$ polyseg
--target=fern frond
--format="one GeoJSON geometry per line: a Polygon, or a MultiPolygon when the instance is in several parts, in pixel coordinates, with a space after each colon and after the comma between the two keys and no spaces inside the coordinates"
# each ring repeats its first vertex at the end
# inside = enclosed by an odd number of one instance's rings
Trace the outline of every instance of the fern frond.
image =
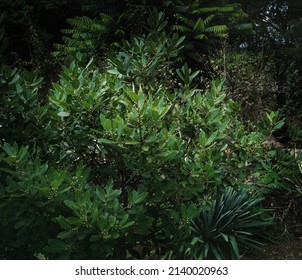
{"type": "Polygon", "coordinates": [[[61,30],[61,33],[68,35],[70,35],[74,33],[74,30],[72,29],[65,29],[61,30]]]}
{"type": "Polygon", "coordinates": [[[228,32],[228,28],[227,25],[215,25],[213,26],[208,27],[204,30],[207,32],[217,34],[226,33],[228,32]]]}
{"type": "Polygon", "coordinates": [[[204,22],[206,26],[210,24],[209,23],[215,18],[215,14],[214,16],[213,14],[209,16],[204,19],[204,22]]]}
{"type": "Polygon", "coordinates": [[[100,32],[105,31],[105,26],[101,25],[97,23],[92,23],[90,26],[90,30],[94,32],[100,32]]]}
{"type": "MultiPolygon", "coordinates": [[[[96,50],[102,50],[106,43],[103,43],[110,39],[109,33],[113,25],[112,22],[114,22],[111,17],[102,14],[97,18],[90,18],[86,16],[67,19],[67,21],[71,26],[71,28],[62,30],[61,31],[63,35],[62,39],[64,43],[53,45],[57,51],[55,55],[64,57],[70,53],[74,53],[80,51],[84,53],[96,54],[96,50]]],[[[111,37],[114,36],[114,32],[112,32],[111,37]]]]}
{"type": "Polygon", "coordinates": [[[176,31],[177,32],[190,32],[192,31],[191,28],[189,28],[185,26],[177,24],[175,25],[173,25],[172,30],[176,31]]]}
{"type": "Polygon", "coordinates": [[[62,51],[64,48],[65,47],[61,44],[55,44],[53,45],[56,50],[58,50],[62,51]]]}
{"type": "Polygon", "coordinates": [[[198,31],[203,32],[205,31],[205,24],[204,22],[200,17],[195,24],[193,28],[194,31],[198,31]]]}
{"type": "Polygon", "coordinates": [[[231,13],[235,11],[235,8],[232,6],[227,6],[223,7],[205,7],[197,9],[194,12],[193,10],[194,15],[196,13],[201,13],[199,14],[206,13],[231,13]]]}
{"type": "Polygon", "coordinates": [[[186,5],[182,4],[183,5],[178,4],[180,5],[174,6],[175,11],[179,13],[187,13],[189,11],[190,7],[190,5],[186,5]]]}
{"type": "Polygon", "coordinates": [[[187,25],[191,28],[193,29],[195,25],[195,22],[192,20],[183,15],[179,14],[176,15],[176,16],[178,20],[179,20],[187,25]]]}
{"type": "Polygon", "coordinates": [[[203,33],[201,34],[195,35],[194,38],[198,40],[206,40],[210,39],[206,36],[207,35],[203,33]]]}
{"type": "Polygon", "coordinates": [[[82,17],[78,17],[67,19],[67,21],[71,26],[75,27],[79,27],[88,26],[93,23],[93,20],[91,18],[84,16],[82,17]]]}
{"type": "Polygon", "coordinates": [[[235,18],[240,19],[247,18],[249,17],[247,13],[245,13],[241,10],[233,13],[232,12],[232,17],[235,18]]]}

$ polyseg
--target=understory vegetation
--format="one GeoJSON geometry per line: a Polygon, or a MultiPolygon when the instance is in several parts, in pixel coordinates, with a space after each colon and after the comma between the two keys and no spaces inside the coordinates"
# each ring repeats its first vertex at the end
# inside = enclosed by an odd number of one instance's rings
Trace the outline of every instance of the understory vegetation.
{"type": "Polygon", "coordinates": [[[73,9],[66,10],[72,1],[21,1],[2,1],[0,7],[4,9],[0,21],[0,259],[240,259],[251,250],[261,249],[263,245],[282,239],[302,236],[301,208],[295,203],[302,198],[302,169],[301,146],[302,136],[301,61],[301,19],[292,11],[302,6],[293,1],[259,1],[259,7],[225,1],[73,1],[73,9]],[[283,33],[267,27],[268,22],[281,20],[274,9],[289,15],[292,33],[283,33]],[[57,29],[52,29],[43,22],[44,14],[57,15],[57,29]],[[259,18],[266,9],[276,16],[271,20],[259,18]]]}

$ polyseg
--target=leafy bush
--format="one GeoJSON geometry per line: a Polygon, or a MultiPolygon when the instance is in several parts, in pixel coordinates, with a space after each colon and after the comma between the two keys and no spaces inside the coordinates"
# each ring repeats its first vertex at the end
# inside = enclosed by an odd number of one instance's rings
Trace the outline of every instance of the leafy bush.
{"type": "Polygon", "coordinates": [[[96,186],[89,184],[89,173],[84,169],[82,164],[78,165],[73,174],[64,169],[55,169],[47,163],[41,163],[39,159],[33,159],[28,151],[28,146],[19,148],[17,144],[11,145],[5,143],[2,149],[6,152],[1,154],[1,165],[5,164],[6,168],[1,167],[0,170],[9,175],[1,177],[7,184],[0,186],[1,225],[4,229],[1,233],[1,258],[21,259],[34,258],[41,254],[49,258],[80,259],[126,258],[127,246],[135,246],[137,240],[136,235],[143,236],[148,234],[152,220],[144,214],[145,210],[141,203],[147,195],[143,193],[138,194],[135,190],[129,190],[128,207],[124,207],[119,200],[121,196],[121,191],[113,188],[113,182],[108,182],[106,186],[96,186]]]}
{"type": "MultiPolygon", "coordinates": [[[[50,89],[49,102],[43,106],[38,103],[39,80],[37,73],[19,72],[3,66],[1,96],[7,109],[1,113],[1,125],[5,128],[0,155],[0,222],[3,229],[1,233],[2,258],[32,258],[41,254],[48,258],[89,259],[140,258],[163,258],[184,256],[191,233],[191,222],[210,205],[214,198],[230,186],[235,189],[247,189],[258,195],[268,188],[259,182],[267,175],[264,163],[269,162],[273,156],[270,145],[264,141],[270,133],[265,130],[249,132],[237,118],[239,106],[225,95],[222,88],[223,82],[214,80],[207,92],[196,89],[195,80],[199,73],[190,69],[185,65],[175,72],[173,86],[164,80],[165,66],[171,64],[183,41],[173,34],[162,42],[159,49],[154,48],[162,39],[157,32],[124,45],[124,51],[108,61],[108,72],[100,72],[91,61],[83,67],[77,59],[67,67],[63,67],[58,80],[50,89]],[[23,129],[14,129],[21,124],[23,129]]],[[[199,257],[192,251],[190,258],[199,257]]],[[[267,126],[270,130],[276,126],[267,126]]]]}
{"type": "Polygon", "coordinates": [[[129,83],[142,84],[146,89],[147,87],[151,90],[157,89],[160,85],[167,88],[174,87],[175,81],[172,80],[175,79],[173,73],[172,62],[178,55],[179,51],[182,47],[182,43],[185,37],[180,37],[176,34],[171,35],[170,38],[164,31],[160,36],[156,33],[154,34],[150,34],[146,37],[134,38],[133,42],[126,42],[123,51],[119,52],[118,56],[111,57],[110,60],[111,67],[109,67],[108,72],[116,75],[125,82],[129,83]]]}
{"type": "Polygon", "coordinates": [[[38,119],[43,117],[43,112],[39,108],[38,92],[42,82],[43,78],[39,77],[37,70],[32,72],[24,71],[20,76],[16,68],[12,68],[3,64],[0,69],[0,88],[1,92],[0,99],[2,106],[0,113],[1,133],[1,141],[5,141],[14,142],[14,141],[26,143],[35,135],[31,134],[36,131],[37,126],[39,122],[38,119]]]}

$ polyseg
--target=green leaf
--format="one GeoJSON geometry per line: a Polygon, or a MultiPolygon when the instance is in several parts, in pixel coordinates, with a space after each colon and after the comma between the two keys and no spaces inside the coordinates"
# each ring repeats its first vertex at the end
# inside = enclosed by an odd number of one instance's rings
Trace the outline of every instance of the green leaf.
{"type": "Polygon", "coordinates": [[[10,169],[4,168],[0,168],[0,171],[2,171],[12,175],[17,175],[17,172],[14,171],[10,169]]]}
{"type": "Polygon", "coordinates": [[[64,90],[59,84],[55,83],[53,83],[53,87],[57,92],[62,93],[64,92],[64,90]]]}
{"type": "Polygon", "coordinates": [[[119,223],[120,225],[124,225],[127,221],[129,217],[129,215],[128,214],[124,214],[119,223]]]}
{"type": "Polygon", "coordinates": [[[168,22],[169,21],[165,21],[163,22],[162,22],[158,28],[159,33],[161,31],[167,26],[168,22]]]}
{"type": "Polygon", "coordinates": [[[160,119],[161,119],[167,114],[171,107],[171,105],[169,106],[163,107],[165,108],[161,110],[160,115],[160,119]]]}
{"type": "Polygon", "coordinates": [[[192,73],[189,78],[191,82],[197,75],[198,75],[200,71],[196,71],[192,73]]]}
{"type": "Polygon", "coordinates": [[[282,121],[278,122],[274,127],[273,130],[276,131],[282,128],[284,124],[284,121],[282,121]]]}
{"type": "Polygon", "coordinates": [[[142,145],[142,149],[144,152],[148,152],[150,148],[149,146],[144,145],[143,147],[142,145]]]}
{"type": "Polygon", "coordinates": [[[99,188],[96,189],[96,194],[98,198],[102,201],[103,201],[105,197],[105,193],[103,189],[99,188]]]}
{"type": "Polygon", "coordinates": [[[72,228],[70,224],[66,219],[61,216],[56,219],[62,229],[68,230],[72,230],[70,229],[72,228]]]}
{"type": "Polygon", "coordinates": [[[153,135],[148,136],[145,140],[145,143],[152,143],[157,140],[157,136],[153,134],[153,135]]]}
{"type": "Polygon", "coordinates": [[[116,141],[108,139],[103,138],[99,138],[98,141],[105,144],[116,144],[116,141]]]}
{"type": "Polygon", "coordinates": [[[108,219],[108,226],[112,228],[112,226],[113,228],[116,222],[116,217],[114,216],[110,216],[108,219]]]}
{"type": "Polygon", "coordinates": [[[202,240],[198,237],[194,237],[191,242],[191,246],[192,244],[193,246],[197,244],[197,243],[201,241],[202,240]]]}
{"type": "Polygon", "coordinates": [[[62,111],[58,113],[59,116],[65,118],[63,117],[67,117],[71,115],[69,114],[71,113],[62,111]]]}
{"type": "Polygon", "coordinates": [[[178,76],[181,80],[182,81],[186,80],[185,79],[182,73],[182,72],[179,71],[179,69],[176,69],[176,72],[178,76]]]}
{"type": "Polygon", "coordinates": [[[185,40],[185,36],[183,36],[179,38],[176,44],[176,46],[177,46],[181,45],[184,41],[185,40]]]}
{"type": "Polygon", "coordinates": [[[60,240],[56,239],[49,239],[48,242],[49,247],[47,247],[47,251],[49,252],[56,253],[60,252],[65,251],[66,246],[64,242],[60,240]]]}
{"type": "MultiPolygon", "coordinates": [[[[71,231],[66,231],[59,233],[57,236],[57,238],[64,239],[70,238],[74,236],[74,233],[71,231]]],[[[65,244],[64,245],[65,247],[65,244]]]]}
{"type": "Polygon", "coordinates": [[[228,148],[228,144],[225,144],[220,150],[220,151],[224,151],[228,148]]]}
{"type": "Polygon", "coordinates": [[[121,227],[124,229],[125,229],[135,224],[135,221],[130,221],[126,223],[121,227]]]}
{"type": "Polygon", "coordinates": [[[237,259],[241,258],[240,257],[240,256],[236,240],[234,236],[230,236],[230,241],[235,254],[237,259]]]}
{"type": "Polygon", "coordinates": [[[187,209],[185,205],[185,204],[182,203],[181,206],[181,214],[182,218],[186,219],[187,217],[187,209]]]}
{"type": "Polygon", "coordinates": [[[199,136],[199,141],[202,146],[205,146],[207,141],[206,135],[204,131],[202,130],[201,129],[199,136]]]}
{"type": "Polygon", "coordinates": [[[206,258],[208,254],[209,250],[210,247],[208,243],[206,243],[204,249],[204,258],[206,258]]]}
{"type": "Polygon", "coordinates": [[[16,229],[16,230],[22,227],[26,224],[27,220],[25,219],[20,221],[19,221],[15,224],[14,229],[16,229]]]}
{"type": "Polygon", "coordinates": [[[266,113],[266,116],[270,123],[272,123],[274,118],[275,118],[275,112],[273,111],[269,114],[270,113],[266,113]]]}
{"type": "Polygon", "coordinates": [[[3,147],[2,147],[4,151],[8,154],[9,157],[14,157],[16,156],[16,152],[17,152],[15,148],[16,147],[14,147],[7,143],[4,143],[3,147]]]}
{"type": "Polygon", "coordinates": [[[19,79],[20,77],[17,73],[13,78],[8,84],[10,85],[15,84],[19,79]]]}
{"type": "Polygon", "coordinates": [[[229,236],[225,234],[221,233],[222,236],[226,242],[229,242],[229,236]]]}
{"type": "Polygon", "coordinates": [[[105,116],[101,115],[100,116],[100,120],[103,127],[106,131],[110,131],[112,127],[111,120],[106,118],[105,116]]]}
{"type": "Polygon", "coordinates": [[[111,69],[106,71],[109,73],[115,75],[121,75],[121,73],[116,69],[111,69]]]}
{"type": "Polygon", "coordinates": [[[64,200],[64,204],[69,208],[75,210],[79,209],[78,208],[78,205],[74,202],[70,200],[64,200]]]}
{"type": "Polygon", "coordinates": [[[129,140],[124,142],[126,143],[124,144],[129,145],[137,145],[141,143],[138,141],[133,140],[129,140]]]}
{"type": "Polygon", "coordinates": [[[137,103],[139,98],[137,94],[131,90],[127,90],[129,91],[127,92],[131,100],[135,103],[137,103]]]}
{"type": "Polygon", "coordinates": [[[132,203],[134,204],[138,204],[143,201],[145,200],[148,195],[148,193],[147,192],[139,193],[137,191],[133,191],[132,194],[132,203]]]}
{"type": "Polygon", "coordinates": [[[220,260],[224,257],[218,252],[218,248],[214,245],[215,244],[209,243],[211,250],[214,256],[217,260],[220,260]]]}
{"type": "Polygon", "coordinates": [[[211,134],[211,135],[207,140],[205,144],[205,146],[209,146],[215,139],[217,135],[217,131],[215,131],[215,132],[211,134]]]}
{"type": "Polygon", "coordinates": [[[18,156],[19,161],[22,161],[26,156],[28,152],[29,147],[28,145],[24,147],[21,147],[19,151],[18,156]]]}
{"type": "Polygon", "coordinates": [[[225,99],[226,95],[227,94],[220,94],[222,95],[218,95],[220,96],[215,100],[214,105],[218,105],[219,104],[225,99]]]}
{"type": "Polygon", "coordinates": [[[79,79],[76,78],[72,81],[72,85],[74,89],[78,89],[80,85],[80,83],[79,79]]]}

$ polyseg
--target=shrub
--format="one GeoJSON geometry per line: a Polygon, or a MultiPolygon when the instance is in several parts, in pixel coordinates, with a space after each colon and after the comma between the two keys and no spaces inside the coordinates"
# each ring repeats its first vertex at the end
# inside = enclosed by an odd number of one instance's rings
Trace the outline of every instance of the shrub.
{"type": "MultiPolygon", "coordinates": [[[[212,200],[230,186],[235,189],[248,189],[255,193],[265,190],[267,186],[258,184],[265,175],[264,165],[258,160],[271,160],[264,158],[270,147],[265,141],[267,133],[257,131],[249,132],[237,118],[238,108],[236,103],[227,98],[222,88],[223,82],[214,80],[207,92],[196,89],[194,80],[199,72],[193,72],[185,65],[176,71],[177,86],[162,85],[165,81],[162,63],[169,65],[172,60],[171,49],[176,55],[182,41],[174,34],[162,43],[160,51],[154,51],[155,42],[159,37],[151,35],[135,40],[126,46],[124,52],[108,62],[108,73],[101,72],[90,62],[83,68],[76,59],[69,67],[64,66],[57,82],[52,85],[48,104],[40,105],[37,100],[38,85],[33,82],[37,77],[11,70],[5,70],[3,75],[8,82],[3,83],[3,97],[7,108],[17,108],[14,104],[22,105],[19,110],[7,109],[12,117],[7,120],[5,114],[1,114],[1,124],[25,124],[22,129],[15,130],[13,126],[7,126],[0,154],[0,202],[1,212],[0,216],[3,258],[32,258],[42,253],[47,258],[90,259],[183,257],[191,232],[191,221],[211,205],[212,200]],[[21,84],[22,80],[28,80],[31,90],[21,84]],[[155,66],[150,62],[153,54],[158,59],[155,66]],[[128,68],[124,68],[127,55],[132,58],[128,63],[128,68]]],[[[190,257],[200,257],[193,253],[190,257]]]]}
{"type": "Polygon", "coordinates": [[[2,106],[0,113],[1,131],[1,140],[12,142],[17,141],[22,141],[24,143],[33,137],[32,132],[36,130],[34,118],[38,118],[38,115],[43,114],[42,111],[38,113],[39,109],[38,92],[42,82],[43,78],[39,77],[38,71],[23,71],[21,76],[17,69],[5,65],[1,65],[0,72],[0,88],[1,92],[0,99],[2,106]]]}
{"type": "Polygon", "coordinates": [[[80,163],[73,173],[66,170],[51,167],[47,162],[41,163],[39,159],[33,159],[28,151],[28,146],[18,148],[18,144],[10,145],[6,143],[2,146],[5,153],[1,155],[2,166],[0,170],[8,175],[2,177],[6,183],[0,186],[0,203],[1,213],[0,220],[2,229],[1,234],[1,258],[18,259],[34,258],[42,254],[48,258],[71,259],[91,259],[126,258],[127,249],[135,245],[140,236],[146,236],[152,224],[152,219],[145,215],[145,209],[142,204],[147,194],[130,190],[127,199],[129,207],[124,207],[121,200],[121,191],[114,188],[113,182],[109,181],[106,186],[96,186],[89,183],[89,174],[80,163]]]}

